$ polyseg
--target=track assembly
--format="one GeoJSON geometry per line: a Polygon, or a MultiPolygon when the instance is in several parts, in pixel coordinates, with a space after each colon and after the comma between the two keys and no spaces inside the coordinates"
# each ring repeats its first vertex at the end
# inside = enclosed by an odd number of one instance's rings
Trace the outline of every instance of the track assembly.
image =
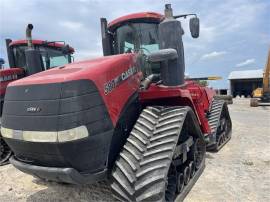
{"type": "Polygon", "coordinates": [[[219,151],[231,138],[232,125],[228,110],[227,104],[222,100],[215,100],[214,98],[212,105],[212,106],[208,119],[212,131],[211,138],[212,140],[208,146],[207,144],[207,150],[212,151],[219,151]]]}
{"type": "Polygon", "coordinates": [[[141,114],[130,135],[118,159],[112,172],[112,180],[111,187],[115,197],[122,201],[164,201],[183,200],[194,184],[204,169],[205,149],[205,143],[202,134],[194,129],[196,123],[192,122],[194,114],[189,107],[147,107],[141,114]]]}

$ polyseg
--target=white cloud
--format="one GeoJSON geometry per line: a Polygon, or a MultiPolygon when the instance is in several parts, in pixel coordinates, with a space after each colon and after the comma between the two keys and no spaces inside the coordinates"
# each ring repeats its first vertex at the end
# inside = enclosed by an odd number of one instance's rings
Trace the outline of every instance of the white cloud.
{"type": "Polygon", "coordinates": [[[202,60],[211,59],[219,57],[224,55],[228,53],[225,51],[218,51],[220,52],[216,51],[213,51],[213,52],[205,54],[201,57],[202,60]]]}
{"type": "Polygon", "coordinates": [[[77,52],[75,52],[75,59],[76,61],[80,61],[85,60],[92,59],[100,57],[104,56],[103,55],[103,54],[101,50],[81,50],[77,52]]]}
{"type": "Polygon", "coordinates": [[[248,59],[244,61],[237,64],[236,63],[236,67],[241,67],[255,63],[255,59],[253,58],[249,59],[248,59]]]}
{"type": "Polygon", "coordinates": [[[62,21],[58,23],[60,24],[58,25],[60,25],[66,28],[73,30],[78,30],[83,27],[83,24],[79,22],[67,21],[62,21]]]}

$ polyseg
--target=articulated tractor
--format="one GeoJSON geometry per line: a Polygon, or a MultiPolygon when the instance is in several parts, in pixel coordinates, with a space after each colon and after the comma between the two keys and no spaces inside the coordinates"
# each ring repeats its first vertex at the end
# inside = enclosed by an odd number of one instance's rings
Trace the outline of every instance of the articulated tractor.
{"type": "MultiPolygon", "coordinates": [[[[24,172],[42,179],[75,184],[86,184],[108,179],[114,196],[121,201],[164,201],[183,200],[203,171],[205,166],[205,157],[206,149],[218,151],[231,137],[231,122],[226,103],[222,100],[214,100],[215,91],[209,88],[203,87],[193,81],[185,81],[184,76],[185,71],[184,52],[182,37],[184,33],[181,23],[177,18],[185,18],[190,15],[182,15],[174,16],[171,5],[167,4],[163,15],[158,13],[146,12],[132,14],[118,18],[108,24],[105,18],[101,19],[102,40],[104,57],[68,64],[45,71],[11,83],[8,87],[5,98],[1,131],[4,139],[11,148],[15,155],[9,160],[15,167],[24,172]]],[[[199,34],[199,18],[193,13],[190,22],[190,30],[192,37],[197,38],[199,34]]]]}

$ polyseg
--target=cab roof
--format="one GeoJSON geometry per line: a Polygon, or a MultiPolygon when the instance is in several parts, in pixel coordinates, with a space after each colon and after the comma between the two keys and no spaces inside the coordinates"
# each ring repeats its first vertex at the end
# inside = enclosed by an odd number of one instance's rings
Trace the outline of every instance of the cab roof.
{"type": "MultiPolygon", "coordinates": [[[[64,47],[65,44],[63,43],[56,42],[52,42],[50,43],[49,41],[41,40],[32,40],[33,44],[36,45],[42,45],[40,46],[44,45],[50,47],[56,48],[60,48],[64,47]]],[[[15,40],[10,43],[9,46],[26,45],[27,45],[27,40],[23,39],[25,40],[15,40]]],[[[71,53],[74,53],[75,51],[73,47],[69,46],[69,49],[71,53]]]]}
{"type": "Polygon", "coordinates": [[[153,22],[158,23],[163,20],[164,16],[158,13],[152,12],[141,12],[139,13],[135,13],[123,16],[116,19],[112,21],[108,24],[108,29],[112,31],[113,31],[118,27],[128,22],[153,22]]]}

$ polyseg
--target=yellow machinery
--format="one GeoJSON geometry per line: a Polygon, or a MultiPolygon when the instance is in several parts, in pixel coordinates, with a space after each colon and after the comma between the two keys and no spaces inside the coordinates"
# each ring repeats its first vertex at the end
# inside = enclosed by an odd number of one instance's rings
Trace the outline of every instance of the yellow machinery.
{"type": "Polygon", "coordinates": [[[270,50],[269,48],[268,54],[268,58],[266,63],[265,70],[263,76],[263,88],[258,88],[253,91],[253,97],[250,101],[250,106],[252,107],[256,107],[260,105],[270,105],[270,88],[269,84],[270,72],[270,50]]]}
{"type": "Polygon", "coordinates": [[[255,98],[261,98],[262,96],[263,88],[256,88],[252,93],[252,97],[255,98]]]}

